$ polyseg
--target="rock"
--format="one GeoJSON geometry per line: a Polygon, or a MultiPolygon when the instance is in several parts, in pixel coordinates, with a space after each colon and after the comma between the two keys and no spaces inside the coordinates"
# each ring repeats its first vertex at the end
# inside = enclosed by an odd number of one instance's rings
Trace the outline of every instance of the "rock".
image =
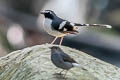
{"type": "MultiPolygon", "coordinates": [[[[52,63],[50,57],[50,50],[51,49],[47,48],[54,45],[46,44],[42,44],[44,45],[38,45],[31,47],[26,48],[22,50],[15,51],[11,53],[6,56],[0,58],[0,80],[65,80],[64,78],[60,76],[55,75],[53,74],[61,71],[61,69],[55,67],[52,63]]],[[[66,76],[66,80],[120,80],[120,68],[119,68],[115,66],[100,60],[89,55],[85,53],[68,47],[63,46],[59,46],[63,49],[63,51],[67,53],[77,61],[81,66],[82,67],[76,67],[69,70],[66,76]]]]}

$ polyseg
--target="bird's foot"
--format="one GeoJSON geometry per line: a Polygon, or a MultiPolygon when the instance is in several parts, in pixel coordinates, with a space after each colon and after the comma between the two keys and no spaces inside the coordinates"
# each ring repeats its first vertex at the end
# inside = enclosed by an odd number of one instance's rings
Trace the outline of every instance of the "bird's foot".
{"type": "Polygon", "coordinates": [[[54,73],[55,77],[56,78],[62,80],[67,80],[67,77],[64,77],[64,74],[58,73],[54,73]]]}
{"type": "Polygon", "coordinates": [[[65,74],[59,73],[54,73],[54,75],[63,75],[65,74]]]}

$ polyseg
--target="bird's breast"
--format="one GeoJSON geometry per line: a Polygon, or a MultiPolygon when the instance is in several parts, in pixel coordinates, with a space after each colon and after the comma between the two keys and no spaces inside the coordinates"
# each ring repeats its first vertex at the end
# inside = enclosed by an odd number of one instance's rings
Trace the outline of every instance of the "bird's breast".
{"type": "MultiPolygon", "coordinates": [[[[53,36],[60,37],[67,35],[65,34],[64,34],[58,31],[53,29],[52,26],[52,20],[47,18],[46,18],[44,22],[44,29],[48,34],[53,36]]],[[[59,27],[59,26],[58,25],[58,27],[59,27]]]]}

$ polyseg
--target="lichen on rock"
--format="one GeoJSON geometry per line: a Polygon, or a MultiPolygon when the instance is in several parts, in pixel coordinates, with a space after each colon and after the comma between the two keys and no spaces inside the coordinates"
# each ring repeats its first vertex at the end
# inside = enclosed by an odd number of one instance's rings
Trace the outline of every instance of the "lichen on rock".
{"type": "MultiPolygon", "coordinates": [[[[26,48],[22,50],[15,51],[11,53],[6,56],[0,58],[0,80],[66,80],[59,76],[53,74],[61,71],[61,69],[57,68],[53,65],[51,61],[50,56],[51,55],[50,50],[51,49],[47,48],[54,45],[46,44],[42,44],[44,45],[38,45],[31,47],[26,48]]],[[[63,51],[67,53],[78,62],[81,66],[82,67],[71,68],[73,69],[69,70],[67,75],[66,76],[67,80],[120,80],[120,70],[119,68],[115,66],[100,60],[89,55],[85,53],[68,47],[62,46],[60,46],[63,51]]]]}

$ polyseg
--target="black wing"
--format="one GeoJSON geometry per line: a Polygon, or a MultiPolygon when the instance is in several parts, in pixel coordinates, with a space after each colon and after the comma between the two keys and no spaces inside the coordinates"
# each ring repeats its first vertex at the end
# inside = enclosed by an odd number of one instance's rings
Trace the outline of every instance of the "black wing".
{"type": "Polygon", "coordinates": [[[67,33],[74,34],[78,33],[78,31],[74,30],[74,26],[72,25],[71,24],[69,21],[58,18],[59,19],[53,20],[52,25],[54,30],[59,31],[59,32],[67,34],[67,33]],[[59,28],[61,23],[63,22],[67,23],[61,28],[59,28]]]}
{"type": "Polygon", "coordinates": [[[66,53],[62,53],[61,56],[62,56],[64,61],[74,63],[78,63],[76,61],[67,54],[66,53]]]}

